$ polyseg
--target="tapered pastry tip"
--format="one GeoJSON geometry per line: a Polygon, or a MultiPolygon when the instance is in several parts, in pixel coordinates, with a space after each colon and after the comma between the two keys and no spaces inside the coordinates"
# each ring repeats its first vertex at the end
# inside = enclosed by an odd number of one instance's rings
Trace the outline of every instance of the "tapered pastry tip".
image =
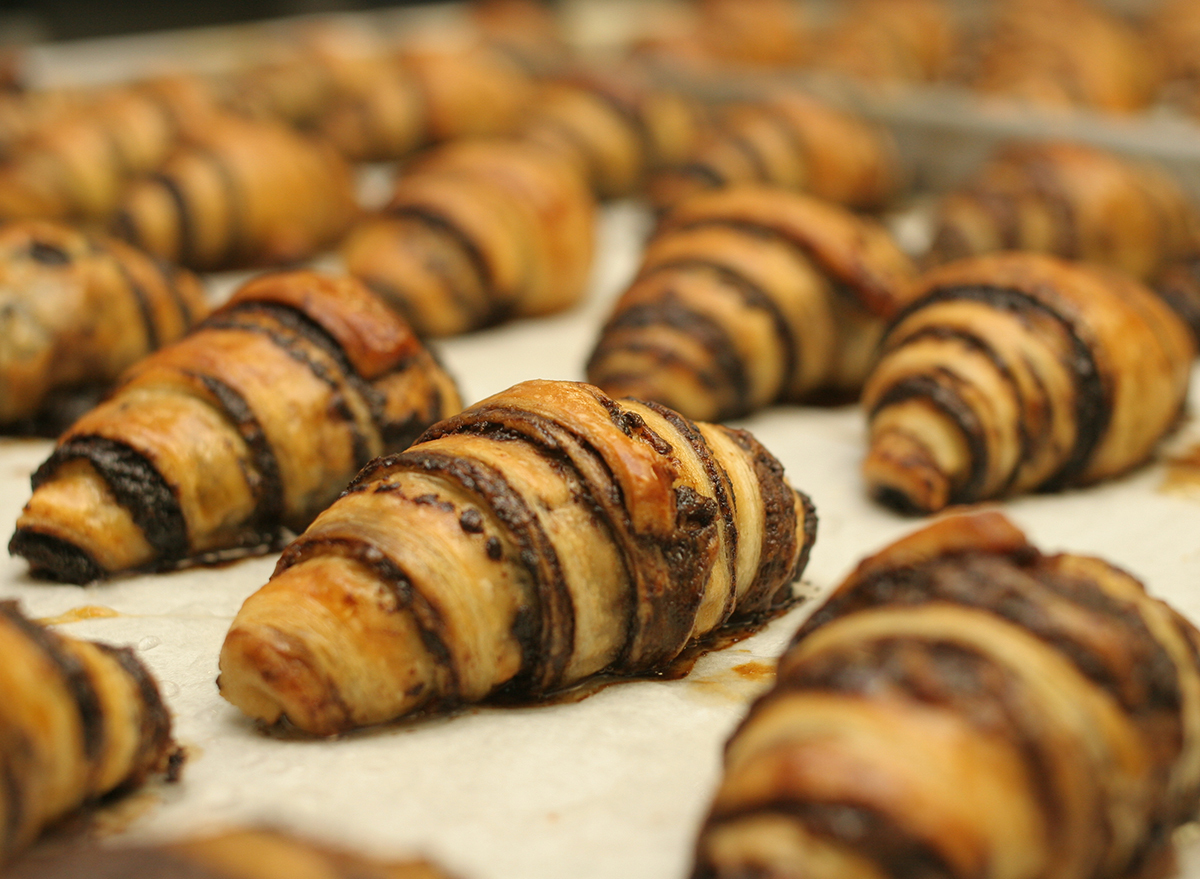
{"type": "Polygon", "coordinates": [[[53,535],[45,534],[26,528],[17,528],[8,545],[9,555],[25,558],[35,576],[78,585],[85,585],[105,577],[108,573],[82,548],[53,535]]]}
{"type": "Polygon", "coordinates": [[[107,577],[112,573],[143,568],[155,560],[153,549],[127,509],[119,503],[105,482],[86,461],[74,460],[62,465],[51,478],[39,485],[17,519],[15,532],[9,544],[10,555],[25,557],[36,575],[65,582],[84,584],[107,577]]]}
{"type": "Polygon", "coordinates": [[[929,514],[945,508],[950,502],[951,478],[939,464],[932,451],[915,436],[895,429],[874,436],[868,453],[862,465],[862,472],[871,496],[884,505],[908,514],[929,514]]]}
{"type": "Polygon", "coordinates": [[[228,634],[220,652],[218,688],[223,697],[247,715],[267,726],[273,726],[284,720],[318,735],[336,733],[341,727],[322,720],[321,701],[319,695],[326,690],[303,643],[293,636],[268,626],[235,626],[228,634]]]}

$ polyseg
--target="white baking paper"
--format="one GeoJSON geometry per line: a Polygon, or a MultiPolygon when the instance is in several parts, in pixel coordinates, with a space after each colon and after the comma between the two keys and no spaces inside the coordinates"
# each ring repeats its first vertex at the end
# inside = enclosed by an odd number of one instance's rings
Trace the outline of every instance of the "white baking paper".
{"type": "MultiPolygon", "coordinates": [[[[177,739],[191,752],[181,782],[155,785],[121,819],[110,822],[109,843],[168,839],[234,824],[267,823],[382,855],[424,854],[469,879],[682,879],[688,874],[693,839],[719,774],[721,745],[753,696],[769,683],[769,666],[813,603],[802,606],[748,640],[703,658],[683,680],[615,684],[581,701],[526,708],[478,707],[441,719],[399,724],[331,740],[286,739],[266,734],[221,699],[214,684],[221,641],[241,601],[268,579],[274,556],[153,576],[135,576],[83,587],[33,581],[21,559],[0,559],[0,598],[17,598],[32,617],[53,618],[91,606],[116,615],[58,624],[64,633],[134,646],[160,681],[175,717],[177,739]]],[[[1164,465],[1157,464],[1110,484],[1064,494],[1020,498],[1002,505],[1040,546],[1102,555],[1131,571],[1192,619],[1200,620],[1200,499],[1163,492],[1164,465]]],[[[802,589],[828,591],[863,556],[920,524],[872,504],[862,493],[856,468],[863,449],[863,422],[856,408],[779,407],[741,422],[781,459],[794,485],[812,495],[821,518],[818,538],[802,589]]],[[[634,270],[647,216],[631,204],[605,210],[595,280],[587,302],[565,315],[498,328],[436,345],[470,402],[531,377],[581,379],[583,364],[610,302],[634,270]]],[[[48,441],[0,440],[0,520],[11,525],[28,494],[29,474],[51,449],[48,441]]],[[[1196,423],[1188,422],[1175,443],[1200,438],[1196,423]]],[[[1191,859],[1184,875],[1200,878],[1200,860],[1191,859]]]]}

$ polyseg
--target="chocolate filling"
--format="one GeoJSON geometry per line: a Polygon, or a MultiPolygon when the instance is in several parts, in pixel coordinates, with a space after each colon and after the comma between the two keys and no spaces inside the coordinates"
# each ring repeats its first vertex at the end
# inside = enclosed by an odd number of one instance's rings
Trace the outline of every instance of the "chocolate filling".
{"type": "Polygon", "coordinates": [[[1024,416],[1028,404],[1009,364],[989,343],[987,339],[962,328],[937,325],[926,325],[911,334],[905,336],[902,344],[906,345],[922,339],[932,339],[942,341],[955,341],[983,355],[991,364],[1011,393],[1018,413],[1017,427],[1019,446],[1019,454],[1014,467],[1008,474],[997,493],[1004,494],[1019,476],[1023,462],[1028,461],[1033,451],[1035,437],[1030,437],[1028,424],[1024,416]]]}
{"type": "Polygon", "coordinates": [[[278,460],[261,425],[245,399],[230,386],[216,377],[207,375],[193,375],[216,399],[228,421],[235,426],[250,452],[255,472],[249,481],[257,495],[255,512],[246,527],[257,533],[251,540],[256,543],[268,541],[279,534],[284,514],[284,488],[278,460]]]}
{"type": "Polygon", "coordinates": [[[163,700],[156,681],[131,648],[96,644],[98,648],[107,653],[119,664],[136,686],[141,700],[139,744],[136,754],[132,761],[132,773],[125,780],[122,786],[127,787],[138,784],[148,772],[166,768],[163,758],[169,758],[172,763],[178,761],[174,754],[167,751],[176,752],[171,737],[171,715],[163,700]]]}
{"type": "Polygon", "coordinates": [[[818,523],[815,507],[808,496],[791,488],[785,478],[782,464],[748,431],[725,428],[728,435],[752,457],[764,511],[762,554],[755,582],[757,588],[746,596],[746,610],[751,612],[787,602],[790,596],[788,590],[780,588],[794,581],[806,567],[811,550],[815,542],[818,523]],[[803,541],[794,566],[791,561],[801,535],[797,533],[795,501],[799,497],[803,514],[803,541]]]}
{"type": "Polygon", "coordinates": [[[744,157],[753,175],[755,182],[766,184],[774,183],[772,171],[755,142],[739,133],[731,132],[726,135],[726,142],[744,157]]]}
{"type": "Polygon", "coordinates": [[[245,237],[243,218],[245,210],[241,197],[241,188],[229,164],[221,154],[208,147],[198,145],[193,148],[197,156],[206,159],[215,170],[221,185],[226,209],[223,219],[225,226],[225,247],[221,252],[213,254],[207,262],[222,265],[243,261],[254,255],[247,251],[248,242],[245,237]]]}
{"type": "MultiPolygon", "coordinates": [[[[182,265],[191,265],[197,260],[195,231],[189,201],[179,181],[164,173],[153,174],[149,179],[164,189],[175,208],[177,238],[174,259],[182,265]]],[[[121,229],[125,231],[130,241],[139,245],[143,245],[142,236],[137,231],[132,216],[126,212],[122,212],[120,219],[121,229]]]]}
{"type": "Polygon", "coordinates": [[[749,379],[739,351],[724,327],[715,320],[691,310],[673,291],[667,291],[661,298],[626,309],[615,316],[605,328],[604,335],[630,329],[658,326],[666,326],[699,342],[704,351],[710,355],[715,374],[709,373],[717,381],[705,383],[706,387],[718,392],[724,398],[721,410],[725,418],[744,413],[749,389],[749,379]]]}
{"type": "MultiPolygon", "coordinates": [[[[976,414],[956,390],[963,380],[945,368],[934,369],[932,375],[913,375],[896,382],[877,400],[868,417],[873,420],[883,409],[916,398],[924,399],[947,416],[958,426],[969,449],[969,467],[967,476],[960,485],[951,487],[950,503],[975,502],[987,476],[989,455],[984,429],[976,414]]],[[[880,501],[903,501],[899,511],[904,512],[909,499],[882,492],[876,495],[880,501]]]]}
{"type": "Polygon", "coordinates": [[[1062,467],[1040,486],[1047,490],[1055,490],[1067,485],[1085,469],[1093,451],[1107,430],[1111,415],[1111,402],[1096,360],[1077,328],[1068,317],[1058,313],[1052,307],[1017,289],[996,287],[980,284],[955,286],[938,289],[902,310],[892,321],[892,326],[897,326],[913,312],[934,303],[960,300],[975,301],[997,309],[1019,313],[1026,310],[1035,310],[1049,316],[1060,324],[1071,341],[1073,355],[1066,365],[1076,380],[1076,443],[1062,467]]]}
{"type": "MultiPolygon", "coordinates": [[[[727,822],[756,815],[785,815],[803,825],[810,833],[837,841],[861,856],[872,859],[882,867],[880,872],[892,879],[964,879],[954,872],[934,847],[933,841],[913,838],[887,816],[860,804],[835,802],[801,803],[784,800],[777,800],[709,818],[706,827],[710,828],[727,822]]],[[[712,867],[700,865],[693,877],[725,876],[712,867]]]]}
{"type": "Polygon", "coordinates": [[[118,504],[126,509],[155,552],[156,561],[166,566],[187,556],[189,548],[187,526],[176,491],[143,454],[122,442],[95,435],[79,435],[71,437],[57,447],[51,455],[34,473],[31,481],[34,490],[51,478],[61,465],[70,460],[83,459],[88,461],[108,486],[118,504]]]}
{"type": "Polygon", "coordinates": [[[157,318],[152,304],[146,290],[138,281],[124,261],[111,251],[104,249],[104,253],[114,262],[125,284],[126,288],[135,300],[141,318],[146,340],[146,351],[153,351],[160,347],[162,343],[160,336],[157,318]]]}
{"type": "Polygon", "coordinates": [[[497,290],[495,274],[485,255],[474,240],[456,224],[448,218],[429,209],[412,206],[388,209],[391,216],[413,218],[450,237],[462,250],[488,294],[490,303],[485,313],[479,314],[479,305],[468,300],[452,285],[447,285],[446,289],[464,312],[478,318],[473,323],[491,324],[501,322],[512,310],[512,303],[496,301],[499,296],[511,296],[512,292],[497,290]]]}
{"type": "Polygon", "coordinates": [[[244,301],[211,316],[200,325],[206,328],[233,329],[261,333],[268,336],[277,347],[308,370],[331,389],[333,398],[331,408],[346,424],[352,436],[356,469],[365,465],[372,458],[370,439],[363,434],[361,426],[343,396],[348,389],[364,402],[376,430],[381,431],[384,418],[384,401],[380,392],[358,374],[338,342],[319,324],[303,313],[287,306],[269,302],[244,301]],[[308,343],[332,360],[336,370],[313,358],[303,343],[308,343]]]}
{"type": "Polygon", "coordinates": [[[701,268],[711,271],[718,276],[723,284],[740,294],[747,308],[764,311],[770,317],[776,337],[783,351],[784,364],[783,373],[785,384],[795,375],[800,354],[797,343],[786,316],[775,299],[762,287],[746,276],[721,263],[719,254],[706,257],[686,257],[653,265],[642,276],[648,276],[663,271],[701,268]]]}
{"type": "Polygon", "coordinates": [[[34,574],[63,582],[83,585],[104,578],[108,572],[96,562],[90,553],[75,545],[52,535],[44,534],[25,528],[15,530],[8,546],[9,555],[23,557],[28,561],[34,574]]]}
{"type": "Polygon", "coordinates": [[[65,647],[61,636],[49,629],[30,621],[18,611],[14,602],[1,602],[0,614],[38,648],[46,658],[56,666],[60,674],[62,683],[69,693],[78,713],[82,735],[83,755],[87,761],[92,762],[101,754],[105,743],[105,728],[100,697],[87,666],[78,656],[65,647]]]}
{"type": "Polygon", "coordinates": [[[498,470],[481,462],[416,448],[395,459],[395,465],[404,469],[443,476],[479,498],[504,528],[518,550],[518,561],[527,571],[534,586],[535,607],[514,621],[523,656],[523,673],[508,688],[536,693],[546,692],[564,684],[563,676],[574,652],[576,619],[573,598],[552,539],[531,507],[498,470]]]}
{"type": "Polygon", "coordinates": [[[701,463],[712,491],[718,514],[724,524],[724,534],[726,546],[726,563],[730,584],[730,595],[718,626],[724,623],[735,610],[737,582],[737,563],[740,537],[736,517],[736,506],[737,502],[729,476],[717,462],[707,442],[696,424],[671,409],[653,402],[646,402],[647,406],[664,418],[688,443],[701,463]]]}

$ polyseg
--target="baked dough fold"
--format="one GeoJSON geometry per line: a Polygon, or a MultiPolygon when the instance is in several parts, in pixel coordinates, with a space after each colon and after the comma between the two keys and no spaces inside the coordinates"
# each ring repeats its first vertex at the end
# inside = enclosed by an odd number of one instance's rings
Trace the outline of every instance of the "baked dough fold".
{"type": "Polygon", "coordinates": [[[639,273],[617,301],[587,364],[588,380],[614,395],[656,400],[692,418],[722,421],[777,402],[855,397],[874,360],[876,346],[888,321],[912,298],[916,268],[881,225],[838,206],[798,193],[744,184],[690,198],[667,215],[646,248],[639,273]]]}
{"type": "Polygon", "coordinates": [[[191,273],[156,260],[118,240],[85,233],[48,221],[23,221],[0,226],[0,425],[14,423],[55,409],[60,399],[82,389],[103,390],[114,382],[122,370],[147,353],[179,338],[208,311],[200,281],[191,273]]]}
{"type": "Polygon", "coordinates": [[[64,636],[25,617],[13,601],[0,602],[0,808],[0,864],[31,843],[44,827],[88,802],[119,789],[136,787],[151,773],[175,774],[181,765],[182,753],[171,738],[171,719],[152,677],[129,648],[116,648],[64,636]]]}
{"type": "Polygon", "coordinates": [[[192,334],[131,367],[112,396],[84,416],[60,437],[54,452],[33,475],[34,494],[18,519],[9,552],[26,557],[37,574],[82,583],[127,570],[168,567],[215,552],[264,550],[280,540],[285,530],[299,531],[342,490],[359,468],[377,454],[403,448],[427,426],[461,408],[453,382],[401,320],[354,279],[300,271],[263,275],[248,282],[192,334]]]}
{"type": "Polygon", "coordinates": [[[918,283],[920,298],[895,319],[882,343],[880,358],[864,387],[862,402],[869,419],[869,448],[862,470],[871,494],[900,509],[921,512],[1028,491],[1083,485],[1118,475],[1144,462],[1165,433],[1178,422],[1187,393],[1195,343],[1187,327],[1162,300],[1128,275],[1040,254],[1011,252],[964,259],[933,270],[918,283]]]}
{"type": "Polygon", "coordinates": [[[729,625],[745,624],[787,605],[816,535],[812,504],[787,484],[778,462],[746,432],[691,422],[658,405],[613,400],[585,383],[530,381],[518,385],[434,426],[407,451],[371,462],[341,497],[286,549],[271,581],[244,603],[221,650],[220,690],[235,706],[269,724],[284,720],[307,732],[326,735],[411,714],[480,700],[498,691],[526,698],[565,688],[599,672],[641,674],[662,668],[690,644],[729,625]]]}
{"type": "Polygon", "coordinates": [[[1167,604],[1151,598],[1133,577],[1098,558],[1039,552],[1002,514],[988,512],[943,519],[864,560],[798,633],[780,661],[774,687],[753,705],[726,747],[724,775],[698,842],[695,877],[895,877],[915,874],[996,879],[1116,879],[1155,865],[1169,850],[1172,829],[1195,816],[1200,788],[1200,675],[1197,631],[1167,604]]]}

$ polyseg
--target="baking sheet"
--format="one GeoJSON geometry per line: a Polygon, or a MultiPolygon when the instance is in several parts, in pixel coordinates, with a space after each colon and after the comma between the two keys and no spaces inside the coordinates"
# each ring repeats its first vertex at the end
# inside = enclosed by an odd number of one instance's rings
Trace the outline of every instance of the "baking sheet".
{"type": "MultiPolygon", "coordinates": [[[[475,707],[447,717],[393,725],[332,740],[288,739],[263,733],[219,697],[215,685],[219,647],[236,610],[270,575],[276,556],[80,587],[32,581],[20,559],[0,558],[0,598],[15,598],[35,617],[52,619],[70,635],[132,645],[158,678],[175,717],[176,736],[191,755],[179,784],[157,783],[95,814],[91,829],[112,844],[170,839],[238,824],[270,824],[385,856],[427,855],[468,879],[684,879],[694,838],[719,774],[721,745],[751,699],[769,684],[771,664],[814,602],[776,620],[758,635],[702,658],[686,678],[616,684],[581,700],[531,707],[475,707]]],[[[1165,491],[1166,467],[1159,462],[1115,483],[1060,495],[1019,498],[1002,505],[1041,547],[1100,554],[1132,571],[1189,617],[1200,622],[1200,495],[1165,491]]],[[[793,483],[813,497],[821,517],[817,543],[800,589],[816,597],[832,588],[860,557],[920,525],[868,502],[856,473],[863,446],[863,422],[856,408],[780,407],[741,421],[782,460],[793,483]]],[[[603,214],[596,270],[587,301],[567,314],[439,342],[436,347],[471,402],[531,377],[582,379],[584,361],[611,301],[634,270],[648,217],[637,205],[611,205],[603,214]]],[[[255,45],[258,31],[241,27],[43,47],[32,54],[37,80],[45,84],[116,79],[184,60],[217,69],[255,45]]],[[[1013,132],[1047,133],[1043,123],[1003,116],[981,121],[977,109],[952,95],[926,94],[871,104],[928,172],[951,175],[997,137],[1013,132]]],[[[50,441],[0,439],[0,522],[10,528],[29,492],[29,475],[51,449],[50,441]]],[[[1113,128],[1133,150],[1152,150],[1200,176],[1200,157],[1190,122],[1151,123],[1184,126],[1175,137],[1142,137],[1147,129],[1113,128]]],[[[1200,831],[1185,827],[1181,877],[1200,879],[1200,831]]],[[[1170,444],[1200,443],[1200,424],[1193,415],[1170,444]]],[[[216,299],[228,292],[237,275],[208,279],[216,299]]],[[[1191,410],[1200,410],[1200,368],[1194,374],[1191,410]]],[[[1101,129],[1085,119],[1077,130],[1092,136],[1101,129]]],[[[365,182],[377,195],[381,178],[376,174],[365,182]]]]}
{"type": "MultiPolygon", "coordinates": [[[[67,617],[58,627],[71,635],[133,645],[159,679],[175,717],[177,737],[191,755],[179,784],[157,784],[101,815],[107,843],[167,839],[241,823],[268,823],[383,855],[425,854],[469,879],[665,879],[687,876],[694,835],[718,776],[721,745],[753,696],[769,683],[770,665],[813,602],[801,606],[749,639],[701,659],[685,679],[620,683],[578,701],[530,707],[476,707],[445,718],[398,724],[330,740],[283,738],[263,733],[219,697],[214,683],[219,645],[241,601],[266,581],[276,560],[274,556],[153,576],[139,576],[83,587],[33,581],[21,559],[0,559],[0,598],[16,598],[35,618],[67,617]]],[[[1002,505],[1041,547],[1099,554],[1127,568],[1193,620],[1200,620],[1200,496],[1164,492],[1165,466],[1161,462],[1113,483],[1082,491],[1017,499],[1002,505]]],[[[860,557],[919,525],[873,504],[863,496],[856,471],[863,446],[863,421],[855,408],[780,407],[741,421],[781,459],[793,483],[813,496],[820,518],[819,536],[801,588],[816,595],[832,588],[860,557]]],[[[470,401],[531,377],[581,379],[583,363],[610,302],[634,270],[648,216],[631,203],[606,208],[600,230],[600,256],[587,302],[565,315],[503,327],[436,345],[470,401]]],[[[0,521],[11,524],[28,495],[28,475],[51,449],[48,441],[0,440],[0,521]]],[[[1200,844],[1187,846],[1183,876],[1200,878],[1200,844]]],[[[1200,426],[1191,419],[1172,443],[1200,440],[1200,426]]],[[[1191,409],[1200,408],[1200,371],[1196,372],[1191,409]]]]}

